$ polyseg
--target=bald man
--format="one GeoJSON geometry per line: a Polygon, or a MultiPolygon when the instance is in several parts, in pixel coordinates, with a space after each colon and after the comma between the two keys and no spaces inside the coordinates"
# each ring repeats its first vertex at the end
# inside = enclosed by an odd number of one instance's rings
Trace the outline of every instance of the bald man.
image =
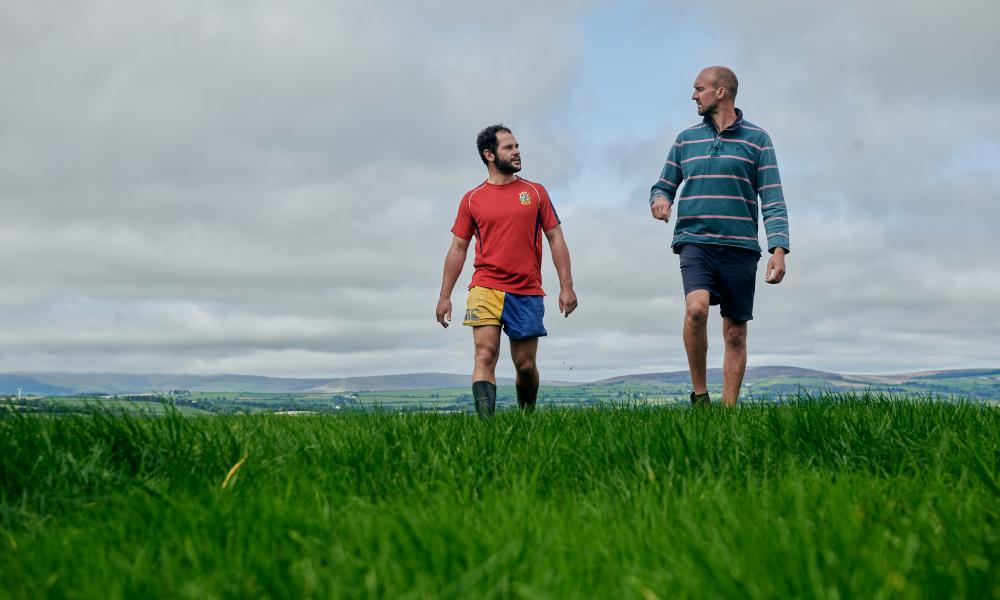
{"type": "Polygon", "coordinates": [[[766,131],[744,119],[742,111],[734,106],[739,83],[733,70],[723,66],[703,68],[694,82],[692,98],[703,121],[681,132],[670,149],[658,180],[652,187],[649,200],[652,217],[667,223],[677,202],[677,215],[671,247],[678,256],[685,293],[683,336],[692,381],[691,404],[708,407],[710,399],[707,389],[706,360],[708,346],[707,321],[710,306],[719,305],[723,323],[724,346],[722,402],[729,407],[737,402],[746,367],[748,323],[752,318],[757,264],[762,253],[758,240],[758,215],[763,216],[769,256],[764,282],[778,285],[785,275],[785,255],[789,252],[788,219],[773,144],[766,131]]]}

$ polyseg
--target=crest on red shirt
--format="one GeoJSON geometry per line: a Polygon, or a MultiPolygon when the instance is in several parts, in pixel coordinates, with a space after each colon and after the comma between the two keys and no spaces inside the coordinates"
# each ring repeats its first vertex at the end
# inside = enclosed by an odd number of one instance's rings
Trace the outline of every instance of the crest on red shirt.
{"type": "Polygon", "coordinates": [[[531,204],[531,199],[529,194],[526,190],[519,193],[519,199],[521,204],[527,206],[531,204]]]}

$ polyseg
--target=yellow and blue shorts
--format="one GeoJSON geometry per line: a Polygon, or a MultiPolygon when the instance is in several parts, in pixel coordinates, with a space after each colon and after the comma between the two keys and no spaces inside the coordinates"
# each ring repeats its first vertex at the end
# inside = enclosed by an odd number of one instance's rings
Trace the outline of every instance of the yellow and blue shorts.
{"type": "Polygon", "coordinates": [[[472,327],[487,325],[500,326],[510,339],[517,340],[546,336],[547,332],[543,326],[544,308],[543,295],[520,295],[475,285],[468,291],[467,308],[463,324],[472,327]]]}

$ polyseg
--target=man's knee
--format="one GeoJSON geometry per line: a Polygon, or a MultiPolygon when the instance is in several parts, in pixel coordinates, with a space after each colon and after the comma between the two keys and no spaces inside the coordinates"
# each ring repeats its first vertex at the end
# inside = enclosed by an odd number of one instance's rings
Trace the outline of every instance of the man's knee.
{"type": "Polygon", "coordinates": [[[529,375],[535,372],[537,369],[535,356],[519,356],[514,359],[515,367],[519,374],[524,375],[529,375]]]}
{"type": "Polygon", "coordinates": [[[747,333],[747,322],[743,321],[725,325],[723,332],[724,342],[728,347],[737,349],[746,347],[747,333]]]}
{"type": "Polygon", "coordinates": [[[529,376],[536,372],[536,356],[538,344],[537,338],[530,338],[523,340],[511,340],[511,359],[520,377],[529,376]]]}
{"type": "Polygon", "coordinates": [[[710,303],[710,292],[707,290],[699,289],[692,291],[685,296],[685,320],[694,325],[700,325],[707,322],[710,303]]]}
{"type": "Polygon", "coordinates": [[[693,302],[688,302],[686,305],[685,316],[686,321],[691,324],[696,326],[705,324],[708,318],[709,308],[707,303],[693,302]]]}
{"type": "Polygon", "coordinates": [[[499,348],[492,345],[479,344],[481,345],[476,345],[474,354],[476,363],[483,365],[494,365],[498,362],[499,348]]]}

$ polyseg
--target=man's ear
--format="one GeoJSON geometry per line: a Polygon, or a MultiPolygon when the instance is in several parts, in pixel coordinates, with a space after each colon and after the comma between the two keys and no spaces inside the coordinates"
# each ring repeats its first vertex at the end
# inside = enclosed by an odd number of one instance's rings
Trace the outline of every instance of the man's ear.
{"type": "Polygon", "coordinates": [[[496,157],[495,153],[494,153],[488,149],[483,151],[483,157],[486,159],[487,163],[494,162],[496,157]]]}

